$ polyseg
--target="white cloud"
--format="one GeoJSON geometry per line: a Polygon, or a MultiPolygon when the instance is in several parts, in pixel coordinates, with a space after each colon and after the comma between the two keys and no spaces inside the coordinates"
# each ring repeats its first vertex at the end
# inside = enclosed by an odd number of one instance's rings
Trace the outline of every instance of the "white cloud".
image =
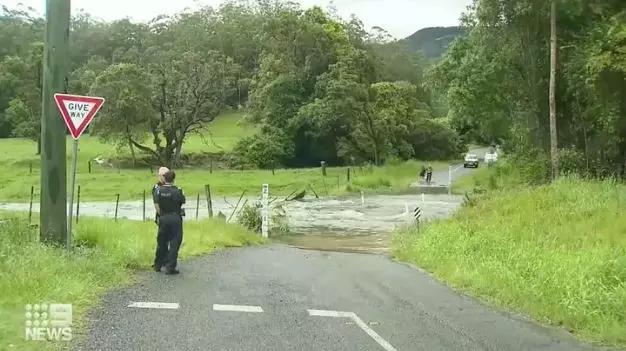
{"type": "MultiPolygon", "coordinates": [[[[358,16],[367,27],[380,26],[396,37],[405,37],[424,27],[456,25],[461,14],[472,0],[324,0],[299,0],[305,8],[316,5],[326,8],[331,2],[342,17],[348,18],[352,13],[358,16]]],[[[83,9],[94,16],[107,20],[112,20],[127,17],[137,21],[146,21],[160,14],[171,14],[187,8],[196,8],[203,5],[217,6],[224,0],[79,0],[72,0],[72,11],[83,9]]],[[[13,7],[20,3],[34,8],[43,13],[45,6],[45,0],[2,0],[4,4],[13,7]]]]}

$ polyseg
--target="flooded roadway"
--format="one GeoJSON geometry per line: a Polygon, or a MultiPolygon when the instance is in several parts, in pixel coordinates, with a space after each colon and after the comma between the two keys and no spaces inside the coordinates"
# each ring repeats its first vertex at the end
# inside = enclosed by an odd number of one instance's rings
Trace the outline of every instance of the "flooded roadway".
{"type": "MultiPolygon", "coordinates": [[[[392,233],[397,228],[414,223],[413,212],[418,205],[422,210],[422,220],[430,220],[448,217],[462,204],[462,196],[436,194],[446,193],[448,182],[474,171],[457,164],[450,167],[451,174],[446,170],[434,172],[432,186],[425,186],[419,182],[410,185],[410,190],[417,194],[405,195],[367,195],[363,198],[359,195],[343,197],[312,199],[308,198],[301,201],[273,201],[271,207],[282,206],[286,215],[290,234],[274,236],[273,239],[299,248],[319,250],[389,254],[390,250],[392,233]]],[[[115,203],[105,202],[87,202],[80,204],[80,216],[87,216],[113,218],[115,214],[115,203]]],[[[142,220],[144,216],[144,209],[142,201],[119,202],[118,217],[133,220],[142,220]]],[[[233,221],[238,217],[232,213],[239,199],[234,197],[213,199],[213,212],[216,214],[220,212],[233,221]]],[[[201,200],[199,206],[191,198],[186,208],[188,222],[196,219],[196,209],[200,220],[208,215],[206,201],[201,200]]],[[[29,211],[29,204],[0,203],[0,210],[17,211],[29,211]]],[[[145,212],[148,221],[154,216],[153,204],[147,203],[145,212]]],[[[251,204],[260,199],[256,197],[248,197],[247,201],[251,204]]],[[[486,149],[477,149],[471,151],[482,155],[486,149]]],[[[33,211],[38,212],[39,204],[33,204],[33,211]]]]}
{"type": "MultiPolygon", "coordinates": [[[[414,222],[413,211],[418,205],[422,210],[422,219],[426,220],[446,217],[456,210],[462,200],[460,196],[438,195],[365,195],[363,199],[359,196],[319,199],[305,199],[301,201],[273,201],[272,207],[280,205],[285,211],[290,233],[275,237],[276,240],[301,248],[323,250],[353,252],[365,252],[385,254],[389,252],[392,231],[397,228],[414,222]]],[[[113,218],[115,214],[115,203],[105,202],[86,202],[80,204],[80,216],[87,216],[113,218]]],[[[143,220],[143,203],[139,201],[120,202],[118,210],[118,219],[143,220]]],[[[237,202],[238,198],[213,199],[213,210],[215,214],[222,212],[226,217],[230,217],[237,202]]],[[[28,211],[29,204],[0,203],[0,210],[17,211],[28,211]]],[[[187,221],[196,220],[196,202],[186,205],[187,221]]],[[[208,213],[205,202],[201,201],[198,211],[199,219],[206,218],[208,213]]],[[[147,221],[152,219],[154,210],[152,204],[146,204],[147,221]]],[[[38,213],[38,204],[33,204],[33,211],[38,213]]],[[[258,198],[248,198],[248,203],[255,202],[258,198]]]]}

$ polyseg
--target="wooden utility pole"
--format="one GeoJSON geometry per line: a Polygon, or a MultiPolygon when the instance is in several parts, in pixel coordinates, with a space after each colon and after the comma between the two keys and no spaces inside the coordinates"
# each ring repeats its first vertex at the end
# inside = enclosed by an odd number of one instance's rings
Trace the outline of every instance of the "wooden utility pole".
{"type": "Polygon", "coordinates": [[[69,56],[70,0],[46,0],[46,24],[43,72],[41,132],[41,142],[42,146],[41,159],[40,231],[40,237],[42,241],[62,245],[66,243],[67,237],[67,220],[66,153],[66,128],[54,101],[54,93],[61,93],[66,92],[66,84],[69,56]]]}
{"type": "Polygon", "coordinates": [[[556,15],[557,7],[556,0],[551,0],[551,13],[550,17],[551,25],[551,37],[550,41],[551,45],[550,75],[549,90],[550,124],[550,134],[551,170],[553,180],[557,178],[559,174],[558,143],[557,134],[556,111],[556,78],[557,56],[557,38],[556,15]]]}

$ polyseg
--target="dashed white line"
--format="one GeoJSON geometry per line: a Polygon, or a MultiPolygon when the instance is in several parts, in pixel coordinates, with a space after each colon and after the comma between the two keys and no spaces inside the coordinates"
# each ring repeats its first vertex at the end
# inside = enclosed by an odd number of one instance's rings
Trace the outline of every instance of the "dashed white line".
{"type": "Polygon", "coordinates": [[[387,351],[397,351],[391,344],[384,339],[372,329],[360,318],[356,314],[352,312],[347,312],[324,310],[315,310],[309,309],[308,312],[310,316],[330,317],[337,318],[350,318],[365,332],[373,339],[384,349],[387,351]]]}
{"type": "Polygon", "coordinates": [[[310,316],[331,317],[338,318],[336,317],[345,318],[354,318],[352,317],[356,315],[355,314],[351,312],[345,312],[326,310],[314,310],[311,309],[307,310],[310,316]]]}
{"type": "Polygon", "coordinates": [[[230,305],[214,304],[213,306],[213,310],[216,311],[238,312],[255,313],[262,313],[263,309],[259,306],[255,306],[235,305],[230,305]]]}
{"type": "Polygon", "coordinates": [[[173,303],[153,302],[132,302],[126,307],[132,308],[136,308],[157,309],[177,309],[181,306],[177,303],[173,303]]]}

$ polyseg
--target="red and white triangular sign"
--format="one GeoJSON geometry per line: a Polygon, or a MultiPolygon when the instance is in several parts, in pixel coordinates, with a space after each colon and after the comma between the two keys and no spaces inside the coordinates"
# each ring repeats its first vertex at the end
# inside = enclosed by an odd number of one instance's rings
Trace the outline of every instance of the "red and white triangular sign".
{"type": "Polygon", "coordinates": [[[74,139],[78,139],[92,120],[103,104],[106,99],[99,97],[93,97],[74,95],[62,94],[56,93],[54,96],[58,109],[63,117],[69,131],[74,139]]]}

